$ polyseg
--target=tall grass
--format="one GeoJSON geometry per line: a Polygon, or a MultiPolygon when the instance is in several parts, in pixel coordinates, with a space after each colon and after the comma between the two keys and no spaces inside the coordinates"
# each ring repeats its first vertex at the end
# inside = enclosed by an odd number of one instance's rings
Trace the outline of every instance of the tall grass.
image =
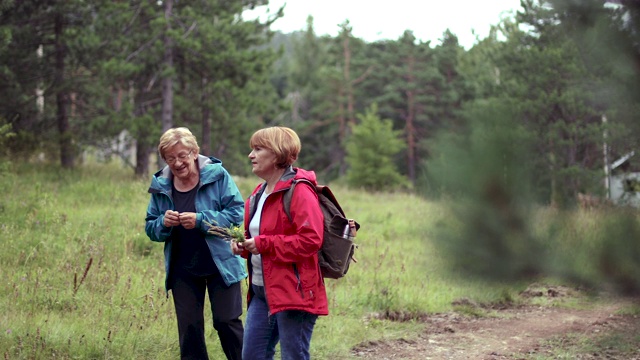
{"type": "MultiPolygon", "coordinates": [[[[109,165],[89,165],[67,172],[53,166],[32,165],[13,168],[1,174],[0,227],[0,355],[7,359],[174,359],[178,357],[177,329],[172,299],[165,295],[162,244],[150,242],[144,232],[144,219],[148,198],[148,179],[135,180],[129,170],[109,165]]],[[[464,297],[483,302],[498,301],[517,289],[477,281],[464,281],[445,269],[445,258],[433,240],[435,226],[448,218],[442,205],[409,194],[374,193],[337,186],[333,188],[348,216],[356,218],[363,226],[357,237],[357,263],[352,265],[346,279],[326,281],[331,315],[318,320],[312,343],[312,357],[316,359],[348,358],[352,347],[364,341],[390,337],[410,337],[422,327],[419,321],[411,321],[421,314],[451,310],[451,301],[464,297]],[[408,321],[391,321],[395,317],[408,321]]],[[[207,309],[208,348],[212,359],[224,358],[207,309]]],[[[245,198],[258,182],[258,178],[235,178],[245,198]]]]}

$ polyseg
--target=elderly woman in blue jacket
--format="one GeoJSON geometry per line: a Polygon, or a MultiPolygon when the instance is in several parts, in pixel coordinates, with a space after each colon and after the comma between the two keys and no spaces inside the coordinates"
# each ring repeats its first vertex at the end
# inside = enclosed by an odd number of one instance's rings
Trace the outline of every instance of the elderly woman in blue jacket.
{"type": "Polygon", "coordinates": [[[164,242],[166,278],[165,283],[167,291],[171,290],[174,301],[178,326],[181,359],[208,359],[205,342],[204,311],[205,293],[208,292],[213,316],[213,325],[216,330],[224,352],[228,359],[241,359],[244,328],[240,319],[242,312],[241,280],[247,277],[244,261],[238,256],[233,254],[227,241],[208,233],[209,224],[225,227],[237,226],[243,221],[244,201],[234,181],[218,159],[201,155],[195,136],[186,127],[169,129],[160,138],[158,149],[167,166],[153,175],[149,189],[150,199],[147,210],[145,231],[151,241],[164,242]]]}

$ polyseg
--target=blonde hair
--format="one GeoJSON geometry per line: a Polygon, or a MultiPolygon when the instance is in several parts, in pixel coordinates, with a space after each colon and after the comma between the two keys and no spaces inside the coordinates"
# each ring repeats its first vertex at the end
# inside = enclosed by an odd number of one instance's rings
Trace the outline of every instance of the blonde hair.
{"type": "Polygon", "coordinates": [[[295,131],[287,127],[275,126],[258,130],[250,137],[250,148],[261,147],[271,150],[276,155],[277,161],[276,165],[280,168],[285,168],[291,165],[296,161],[301,150],[301,143],[299,138],[295,131]]]}
{"type": "Polygon", "coordinates": [[[169,129],[161,136],[158,147],[158,151],[163,160],[165,157],[165,152],[169,149],[178,144],[181,144],[191,150],[196,150],[196,152],[199,152],[199,147],[197,141],[195,137],[188,128],[184,127],[178,127],[169,129]]]}

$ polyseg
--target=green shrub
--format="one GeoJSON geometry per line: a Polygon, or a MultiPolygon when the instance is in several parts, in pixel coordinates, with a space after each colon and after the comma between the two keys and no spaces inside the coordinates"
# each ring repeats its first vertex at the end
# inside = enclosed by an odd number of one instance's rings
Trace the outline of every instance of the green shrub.
{"type": "Polygon", "coordinates": [[[348,184],[353,187],[362,187],[373,191],[391,190],[406,187],[408,183],[405,177],[401,175],[394,161],[395,157],[404,147],[404,143],[400,138],[400,132],[393,130],[391,120],[381,120],[377,114],[377,106],[373,105],[363,114],[359,114],[360,123],[352,128],[352,134],[347,143],[347,153],[346,162],[350,165],[346,175],[348,184]]]}

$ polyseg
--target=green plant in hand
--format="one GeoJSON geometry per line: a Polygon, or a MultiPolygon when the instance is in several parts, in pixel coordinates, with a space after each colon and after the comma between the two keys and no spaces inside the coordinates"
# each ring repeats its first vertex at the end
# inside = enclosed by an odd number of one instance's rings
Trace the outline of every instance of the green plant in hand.
{"type": "Polygon", "coordinates": [[[226,240],[229,240],[237,242],[244,242],[245,239],[244,234],[244,229],[240,226],[232,226],[228,228],[219,226],[205,221],[205,225],[209,226],[207,233],[220,237],[226,240]]]}

